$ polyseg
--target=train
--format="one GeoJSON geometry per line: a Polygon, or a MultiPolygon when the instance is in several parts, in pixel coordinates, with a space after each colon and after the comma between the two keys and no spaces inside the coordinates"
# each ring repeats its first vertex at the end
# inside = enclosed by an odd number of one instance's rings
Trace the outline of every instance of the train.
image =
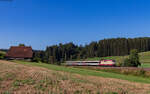
{"type": "Polygon", "coordinates": [[[116,66],[116,61],[114,60],[102,60],[98,61],[66,61],[66,65],[69,66],[108,66],[113,67],[111,66],[116,66]]]}

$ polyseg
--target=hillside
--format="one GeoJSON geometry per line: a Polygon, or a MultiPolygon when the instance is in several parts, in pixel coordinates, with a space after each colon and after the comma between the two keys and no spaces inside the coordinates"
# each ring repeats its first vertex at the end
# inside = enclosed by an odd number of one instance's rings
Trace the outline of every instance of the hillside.
{"type": "Polygon", "coordinates": [[[62,63],[62,61],[74,60],[78,60],[93,57],[98,57],[115,56],[122,56],[127,55],[129,54],[131,50],[136,49],[140,52],[143,52],[150,51],[150,38],[148,37],[143,37],[139,38],[115,38],[105,39],[97,41],[93,41],[88,44],[84,45],[77,45],[72,42],[63,44],[61,43],[57,45],[53,45],[49,46],[46,47],[45,51],[40,51],[35,53],[36,58],[40,58],[41,61],[45,63],[50,63],[50,62],[54,64],[55,63],[56,65],[59,61],[59,63],[62,63]],[[58,61],[57,62],[53,62],[56,61],[58,61]]]}
{"type": "MultiPolygon", "coordinates": [[[[15,63],[7,61],[0,61],[0,93],[5,94],[13,94],[11,93],[20,94],[47,94],[134,94],[132,93],[139,94],[148,94],[150,89],[150,85],[148,84],[131,82],[129,81],[111,78],[100,76],[102,77],[86,75],[82,75],[74,73],[62,71],[57,71],[61,69],[61,66],[54,67],[54,66],[49,69],[43,68],[41,68],[45,66],[44,65],[40,67],[34,67],[34,62],[32,65],[29,61],[28,64],[21,65],[23,64],[22,62],[15,63]]],[[[98,73],[102,75],[103,73],[101,74],[100,72],[98,73]]],[[[38,64],[37,62],[35,65],[38,64]]]]}
{"type": "MultiPolygon", "coordinates": [[[[150,51],[146,52],[143,52],[139,53],[140,59],[141,64],[142,62],[142,67],[150,67],[150,51]]],[[[107,59],[112,59],[117,61],[118,62],[123,62],[123,59],[129,57],[127,56],[112,56],[108,57],[104,57],[98,58],[100,57],[91,58],[85,59],[88,60],[94,60],[107,59]]]]}
{"type": "Polygon", "coordinates": [[[0,49],[0,53],[5,54],[7,53],[5,51],[1,51],[0,49]]]}
{"type": "Polygon", "coordinates": [[[150,51],[146,52],[143,52],[139,54],[140,56],[140,61],[143,63],[150,63],[150,51]]]}

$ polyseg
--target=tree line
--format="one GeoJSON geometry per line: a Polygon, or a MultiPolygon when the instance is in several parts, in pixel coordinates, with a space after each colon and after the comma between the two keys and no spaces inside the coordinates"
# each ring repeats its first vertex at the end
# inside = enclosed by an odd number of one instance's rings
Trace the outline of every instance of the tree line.
{"type": "Polygon", "coordinates": [[[150,51],[150,38],[148,37],[143,37],[139,38],[117,38],[105,39],[98,41],[94,41],[88,44],[83,46],[83,45],[78,46],[71,42],[69,43],[63,44],[61,43],[57,45],[48,46],[45,51],[36,51],[34,52],[34,56],[33,61],[39,61],[47,63],[56,64],[60,64],[65,61],[68,60],[77,60],[89,58],[96,57],[116,56],[121,56],[128,55],[132,49],[137,49],[139,53],[140,52],[150,51]]]}

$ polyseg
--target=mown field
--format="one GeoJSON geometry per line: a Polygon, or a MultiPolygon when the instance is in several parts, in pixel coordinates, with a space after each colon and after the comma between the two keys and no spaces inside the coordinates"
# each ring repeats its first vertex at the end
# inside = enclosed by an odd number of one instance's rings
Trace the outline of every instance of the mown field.
{"type": "Polygon", "coordinates": [[[150,79],[148,78],[141,77],[137,76],[128,75],[128,76],[126,75],[114,73],[109,72],[105,72],[93,70],[80,68],[69,67],[61,66],[54,65],[41,63],[28,62],[22,61],[12,61],[19,64],[22,64],[30,66],[35,66],[42,67],[52,70],[58,71],[62,71],[72,73],[76,73],[82,75],[86,75],[95,76],[109,78],[115,78],[119,79],[126,80],[134,82],[149,83],[150,85],[150,79]]]}
{"type": "Polygon", "coordinates": [[[91,70],[82,69],[74,68],[67,67],[54,65],[38,63],[25,62],[21,61],[9,62],[11,61],[0,61],[0,94],[150,94],[150,80],[145,78],[132,76],[128,76],[112,73],[103,72],[91,70]]]}

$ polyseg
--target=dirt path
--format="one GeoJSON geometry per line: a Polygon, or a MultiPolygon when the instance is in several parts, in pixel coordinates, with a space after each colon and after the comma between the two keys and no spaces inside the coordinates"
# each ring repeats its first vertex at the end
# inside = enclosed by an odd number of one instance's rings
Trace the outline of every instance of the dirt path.
{"type": "Polygon", "coordinates": [[[107,78],[91,76],[85,76],[63,72],[54,71],[39,67],[31,67],[24,65],[14,63],[7,61],[1,61],[0,59],[0,94],[111,94],[113,92],[117,92],[113,94],[150,94],[150,84],[136,83],[123,80],[115,79],[111,78],[107,78]]]}

